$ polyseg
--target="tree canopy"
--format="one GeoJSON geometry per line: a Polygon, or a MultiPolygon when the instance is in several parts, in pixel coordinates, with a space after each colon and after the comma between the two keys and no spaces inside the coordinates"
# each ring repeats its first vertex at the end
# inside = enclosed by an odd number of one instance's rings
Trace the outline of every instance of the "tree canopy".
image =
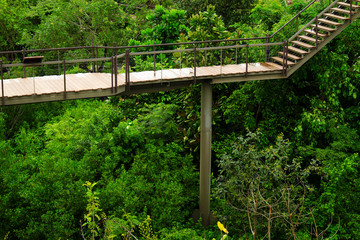
{"type": "MultiPolygon", "coordinates": [[[[359,185],[360,113],[358,93],[360,74],[360,21],[355,21],[288,79],[224,84],[215,85],[213,91],[213,124],[212,213],[220,223],[206,228],[190,219],[198,203],[200,100],[200,86],[196,84],[188,88],[164,92],[117,97],[1,107],[0,115],[0,239],[161,239],[272,239],[325,239],[335,235],[337,239],[359,239],[359,185]]],[[[212,39],[264,36],[275,31],[308,3],[304,0],[294,0],[290,6],[279,0],[238,1],[156,0],[145,1],[55,0],[0,0],[0,51],[86,45],[126,45],[179,42],[212,39]]],[[[157,56],[156,65],[161,60],[165,67],[190,66],[194,63],[190,55],[174,55],[170,59],[167,55],[157,56]]],[[[133,58],[134,71],[153,69],[154,56],[133,58]]],[[[21,77],[21,69],[5,70],[5,78],[21,77]]],[[[20,61],[21,55],[0,55],[1,60],[13,62],[20,61]]],[[[326,1],[318,1],[305,18],[311,18],[326,1]]],[[[219,52],[208,53],[208,63],[219,63],[219,52]]],[[[228,58],[225,51],[223,63],[233,63],[233,59],[228,58]]],[[[78,71],[80,66],[75,66],[67,71],[78,71]]],[[[205,61],[204,55],[199,54],[199,61],[205,61]]],[[[83,72],[89,68],[81,66],[83,72]]]]}

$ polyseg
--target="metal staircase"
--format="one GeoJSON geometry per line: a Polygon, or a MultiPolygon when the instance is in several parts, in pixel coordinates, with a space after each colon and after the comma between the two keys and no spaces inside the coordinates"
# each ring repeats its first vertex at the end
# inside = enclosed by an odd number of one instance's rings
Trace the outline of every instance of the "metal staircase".
{"type": "Polygon", "coordinates": [[[283,51],[279,51],[277,56],[271,57],[272,61],[284,68],[287,72],[286,75],[289,76],[293,73],[305,63],[328,43],[345,29],[353,21],[360,16],[360,0],[337,0],[331,4],[289,39],[284,46],[283,51]]]}

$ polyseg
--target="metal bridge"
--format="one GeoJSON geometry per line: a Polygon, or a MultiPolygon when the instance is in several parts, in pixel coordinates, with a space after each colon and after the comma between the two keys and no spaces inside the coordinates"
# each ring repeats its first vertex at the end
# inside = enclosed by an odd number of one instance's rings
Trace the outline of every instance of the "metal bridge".
{"type": "Polygon", "coordinates": [[[10,105],[98,97],[110,96],[148,92],[165,91],[188,86],[195,83],[201,83],[202,87],[200,179],[200,215],[205,225],[209,225],[210,206],[211,124],[212,84],[233,82],[278,79],[287,78],[298,69],[355,20],[360,16],[360,0],[329,0],[329,4],[322,2],[323,8],[319,14],[311,19],[307,18],[309,9],[320,6],[317,0],[313,0],[301,11],[275,32],[271,35],[253,38],[215,40],[134,46],[95,46],[9,51],[0,52],[1,90],[1,106],[10,105]],[[87,68],[87,73],[68,73],[74,71],[74,65],[78,70],[87,68]],[[13,77],[14,71],[23,72],[23,78],[13,77]],[[153,61],[144,68],[139,63],[153,61]],[[35,77],[34,68],[42,75],[35,77]],[[32,68],[33,74],[26,70],[32,68]],[[20,58],[23,62],[15,62],[20,58]],[[169,69],[168,64],[175,67],[169,69]]]}

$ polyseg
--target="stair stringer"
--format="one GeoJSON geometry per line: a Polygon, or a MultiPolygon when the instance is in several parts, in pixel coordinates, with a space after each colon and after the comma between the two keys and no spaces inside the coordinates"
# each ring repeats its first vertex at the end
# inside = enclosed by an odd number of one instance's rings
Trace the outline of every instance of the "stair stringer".
{"type": "Polygon", "coordinates": [[[336,31],[332,32],[332,34],[324,39],[324,41],[320,42],[317,47],[317,49],[314,49],[304,56],[302,60],[298,61],[296,65],[292,66],[291,68],[287,70],[287,75],[285,76],[289,77],[297,70],[302,66],[309,60],[325,46],[332,40],[336,37],[354,21],[359,17],[360,17],[360,11],[358,11],[353,15],[352,16],[352,21],[348,20],[342,25],[338,27],[336,31]]]}

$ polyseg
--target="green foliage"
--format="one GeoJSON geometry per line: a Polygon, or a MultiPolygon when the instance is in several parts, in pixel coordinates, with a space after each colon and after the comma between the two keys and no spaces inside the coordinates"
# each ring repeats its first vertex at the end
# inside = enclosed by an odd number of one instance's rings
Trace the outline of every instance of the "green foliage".
{"type": "Polygon", "coordinates": [[[99,236],[100,230],[99,223],[101,220],[100,214],[102,210],[100,209],[100,205],[98,196],[98,192],[92,190],[97,183],[92,183],[87,181],[84,185],[87,189],[87,190],[86,194],[88,203],[86,207],[87,214],[84,217],[84,223],[82,224],[83,228],[85,225],[90,231],[90,239],[93,240],[95,239],[95,237],[99,236]]]}
{"type": "MultiPolygon", "coordinates": [[[[137,235],[147,239],[220,239],[221,235],[215,225],[205,229],[187,221],[198,202],[198,174],[195,166],[199,165],[200,85],[194,85],[184,90],[110,98],[105,101],[88,100],[6,107],[1,107],[0,115],[0,239],[81,239],[79,221],[88,215],[86,226],[90,226],[87,237],[111,239],[129,239],[137,235]],[[97,182],[97,192],[88,189],[88,198],[82,185],[85,181],[97,182]],[[100,205],[109,216],[100,213],[100,205]],[[94,215],[96,210],[101,221],[94,215]]],[[[212,169],[214,177],[219,177],[218,193],[228,198],[218,198],[212,193],[212,210],[227,226],[230,238],[254,238],[249,232],[249,214],[253,228],[259,238],[266,235],[270,221],[272,239],[290,238],[311,239],[315,222],[320,233],[329,226],[323,237],[330,237],[338,231],[337,239],[359,239],[359,148],[360,112],[358,95],[360,72],[359,23],[358,19],[299,70],[288,80],[278,80],[214,85],[213,120],[215,160],[220,164],[212,169]],[[291,225],[287,209],[294,212],[291,218],[305,221],[302,225],[291,225]],[[282,217],[272,219],[268,217],[270,206],[274,215],[282,213],[282,217]],[[282,132],[291,139],[292,145],[281,137],[282,132]],[[256,202],[263,208],[249,209],[256,202]],[[249,134],[241,139],[236,136],[249,134]],[[286,193],[294,198],[285,198],[286,193]]],[[[286,6],[284,1],[226,1],[210,0],[152,1],[46,0],[12,1],[0,0],[0,50],[85,45],[149,45],[153,43],[235,38],[262,37],[277,30],[309,2],[303,0],[293,1],[292,5],[286,6]]],[[[193,53],[156,55],[156,70],[177,67],[192,67],[194,63],[193,53]]],[[[244,61],[245,48],[236,50],[208,51],[206,56],[207,64],[226,64],[244,61]]],[[[131,58],[132,71],[153,70],[154,58],[150,56],[131,58]]],[[[44,53],[46,60],[89,57],[93,52],[76,50],[52,55],[44,53]]],[[[299,17],[300,28],[329,2],[324,0],[316,3],[299,17]]],[[[273,41],[282,41],[297,29],[294,22],[278,33],[273,41]]],[[[249,48],[250,61],[263,61],[263,48],[249,48]]],[[[90,65],[67,66],[67,73],[92,71],[90,65]]],[[[23,76],[23,69],[20,67],[5,71],[5,78],[23,76]]],[[[58,74],[57,66],[36,69],[39,74],[58,74]]],[[[21,55],[7,55],[0,58],[9,63],[21,62],[21,55]]],[[[205,66],[205,52],[197,54],[197,66],[205,66]]],[[[99,56],[109,56],[110,51],[100,49],[99,56]]],[[[229,43],[216,43],[208,46],[225,45],[229,43]]],[[[132,51],[154,50],[143,48],[132,51]]],[[[277,52],[276,46],[270,52],[277,52]]]]}
{"type": "Polygon", "coordinates": [[[251,17],[253,21],[256,21],[264,24],[266,30],[267,29],[271,29],[274,24],[278,22],[281,19],[282,15],[285,11],[285,9],[280,0],[275,0],[271,1],[265,0],[259,0],[259,1],[256,5],[251,11],[251,17]]]}
{"type": "Polygon", "coordinates": [[[244,22],[249,23],[250,18],[249,20],[248,16],[253,6],[255,5],[256,1],[252,0],[243,0],[237,1],[231,0],[227,1],[213,0],[199,1],[201,0],[175,0],[180,9],[184,9],[188,12],[189,16],[194,15],[200,12],[206,11],[207,7],[211,5],[215,6],[217,10],[217,13],[223,17],[226,24],[232,24],[236,22],[244,22]]]}
{"type": "Polygon", "coordinates": [[[163,6],[157,5],[155,8],[153,13],[148,15],[147,19],[150,23],[150,27],[142,31],[142,37],[146,40],[160,40],[161,43],[170,43],[176,41],[180,33],[183,33],[187,31],[187,27],[185,26],[186,20],[186,12],[183,10],[178,10],[174,9],[170,10],[165,9],[163,6]]]}
{"type": "MultiPolygon", "coordinates": [[[[311,164],[308,168],[303,168],[301,159],[289,157],[291,149],[289,141],[284,139],[282,135],[278,136],[275,144],[268,147],[262,148],[260,142],[261,132],[249,133],[244,137],[241,136],[232,142],[230,146],[217,150],[222,152],[219,161],[219,172],[217,192],[219,197],[225,199],[227,206],[234,210],[230,213],[232,218],[245,219],[247,214],[249,221],[248,226],[242,221],[242,225],[236,225],[229,229],[229,232],[235,232],[241,234],[238,229],[244,229],[245,232],[252,232],[253,239],[261,239],[262,236],[271,235],[277,239],[286,239],[291,236],[296,237],[295,229],[300,229],[299,223],[307,222],[308,220],[305,216],[308,212],[305,207],[305,196],[308,191],[308,187],[305,182],[312,168],[311,164]],[[285,221],[280,220],[284,218],[285,221]]],[[[229,216],[220,214],[225,219],[229,216]]]]}
{"type": "Polygon", "coordinates": [[[156,235],[154,235],[153,230],[151,224],[151,219],[149,215],[148,215],[146,219],[139,225],[140,233],[144,238],[144,239],[149,240],[156,240],[158,239],[156,235]]]}

